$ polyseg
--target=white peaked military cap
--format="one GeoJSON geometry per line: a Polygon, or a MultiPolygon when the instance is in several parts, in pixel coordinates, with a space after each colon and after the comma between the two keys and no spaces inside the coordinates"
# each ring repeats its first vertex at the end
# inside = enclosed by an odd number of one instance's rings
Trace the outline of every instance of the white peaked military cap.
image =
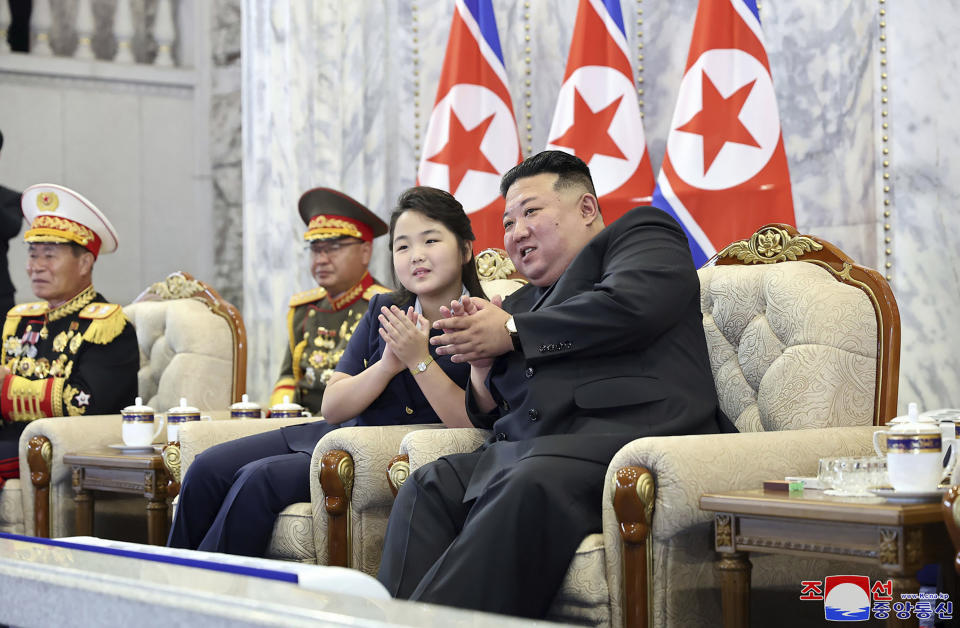
{"type": "Polygon", "coordinates": [[[56,184],[43,183],[30,186],[23,192],[21,203],[23,215],[30,224],[30,228],[24,235],[25,242],[47,242],[58,243],[75,242],[92,252],[96,256],[111,253],[118,248],[118,240],[115,229],[99,209],[85,197],[70,189],[56,184]]]}

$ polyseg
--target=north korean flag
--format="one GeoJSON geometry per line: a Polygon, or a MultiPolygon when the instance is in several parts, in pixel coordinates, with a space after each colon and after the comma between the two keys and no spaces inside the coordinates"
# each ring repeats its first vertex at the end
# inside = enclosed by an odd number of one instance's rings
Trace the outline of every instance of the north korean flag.
{"type": "Polygon", "coordinates": [[[623,19],[619,0],[580,0],[565,73],[549,135],[547,149],[562,150],[579,156],[590,168],[605,220],[608,224],[634,206],[649,203],[654,187],[654,179],[646,144],[635,84],[629,59],[623,19]]]}
{"type": "Polygon", "coordinates": [[[699,266],[732,241],[749,237],[760,225],[773,222],[795,224],[790,181],[775,94],[755,0],[700,0],[687,62],[667,140],[666,152],[652,204],[675,216],[687,232],[695,263],[699,266]]]}
{"type": "Polygon", "coordinates": [[[477,249],[503,246],[502,215],[504,204],[499,194],[500,177],[521,160],[519,137],[491,0],[457,0],[434,108],[428,123],[417,183],[449,191],[460,201],[471,218],[477,249]]]}

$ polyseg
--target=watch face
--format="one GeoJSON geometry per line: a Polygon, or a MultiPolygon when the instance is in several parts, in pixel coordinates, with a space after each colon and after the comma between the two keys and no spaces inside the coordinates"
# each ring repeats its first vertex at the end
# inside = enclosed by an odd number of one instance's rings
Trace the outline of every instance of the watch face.
{"type": "Polygon", "coordinates": [[[416,366],[418,372],[422,372],[426,370],[427,365],[424,361],[420,361],[416,366]]]}

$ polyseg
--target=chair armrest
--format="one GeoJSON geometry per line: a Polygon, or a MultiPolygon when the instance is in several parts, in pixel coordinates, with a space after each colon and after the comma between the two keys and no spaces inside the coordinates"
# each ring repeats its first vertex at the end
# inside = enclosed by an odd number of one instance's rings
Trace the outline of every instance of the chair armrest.
{"type": "Polygon", "coordinates": [[[699,498],[704,493],[761,488],[763,480],[781,480],[787,476],[816,476],[819,458],[872,455],[872,433],[880,428],[869,426],[785,431],[641,438],[630,443],[615,455],[607,471],[606,485],[607,497],[604,501],[604,530],[608,527],[608,514],[614,528],[618,526],[613,514],[611,490],[616,472],[625,467],[634,466],[649,469],[656,482],[652,532],[654,538],[668,538],[692,526],[711,521],[714,514],[699,510],[699,498]]]}
{"type": "Polygon", "coordinates": [[[393,498],[387,478],[387,465],[396,454],[404,437],[412,431],[445,432],[441,424],[347,427],[331,431],[318,442],[311,460],[310,485],[314,524],[314,537],[319,565],[332,564],[360,568],[369,573],[375,573],[382,544],[382,534],[393,498]]]}
{"type": "MultiPolygon", "coordinates": [[[[19,459],[26,535],[36,535],[34,516],[35,506],[35,492],[31,480],[31,471],[28,464],[27,447],[33,437],[44,437],[50,442],[50,459],[49,498],[52,505],[50,513],[58,513],[61,509],[56,505],[73,501],[71,469],[62,463],[63,454],[71,452],[104,447],[121,441],[121,415],[99,415],[91,416],[61,417],[42,419],[31,422],[20,436],[19,459]]],[[[51,516],[49,524],[51,538],[71,533],[60,516],[51,516]]]]}
{"type": "MultiPolygon", "coordinates": [[[[647,615],[648,609],[664,602],[647,597],[647,579],[637,574],[649,574],[653,581],[667,581],[667,567],[660,551],[682,535],[708,539],[713,513],[699,510],[700,496],[705,493],[761,488],[763,480],[781,479],[789,475],[815,475],[820,457],[859,456],[872,452],[872,434],[878,428],[866,426],[766,432],[642,438],[629,443],[616,454],[608,467],[602,509],[603,539],[608,590],[619,599],[611,607],[614,626],[647,615]],[[637,469],[650,471],[647,475],[637,469]]],[[[662,618],[663,606],[656,613],[662,618]]]]}
{"type": "Polygon", "coordinates": [[[181,427],[178,434],[180,440],[179,453],[181,477],[186,474],[187,469],[197,455],[207,448],[232,440],[292,425],[296,425],[323,419],[319,417],[307,418],[296,417],[280,419],[232,419],[208,421],[188,422],[181,427]]]}
{"type": "Polygon", "coordinates": [[[482,445],[490,435],[492,431],[475,428],[455,428],[439,431],[413,431],[405,437],[400,445],[400,453],[409,456],[409,472],[412,473],[425,464],[431,462],[444,455],[472,452],[482,445]]]}

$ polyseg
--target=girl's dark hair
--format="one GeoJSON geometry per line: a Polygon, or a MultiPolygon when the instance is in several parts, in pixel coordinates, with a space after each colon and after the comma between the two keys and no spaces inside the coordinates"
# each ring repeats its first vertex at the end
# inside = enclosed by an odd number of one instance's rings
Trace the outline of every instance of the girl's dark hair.
{"type": "MultiPolygon", "coordinates": [[[[407,190],[400,195],[390,218],[389,234],[390,250],[393,251],[395,225],[400,216],[407,211],[415,211],[427,218],[439,222],[454,234],[460,251],[470,250],[469,258],[463,265],[461,271],[462,282],[471,296],[484,296],[477,272],[472,246],[475,238],[470,221],[461,204],[449,193],[439,189],[418,185],[407,190]]],[[[391,266],[394,282],[397,288],[391,295],[397,307],[407,307],[415,301],[416,296],[398,281],[395,269],[391,266]]]]}

